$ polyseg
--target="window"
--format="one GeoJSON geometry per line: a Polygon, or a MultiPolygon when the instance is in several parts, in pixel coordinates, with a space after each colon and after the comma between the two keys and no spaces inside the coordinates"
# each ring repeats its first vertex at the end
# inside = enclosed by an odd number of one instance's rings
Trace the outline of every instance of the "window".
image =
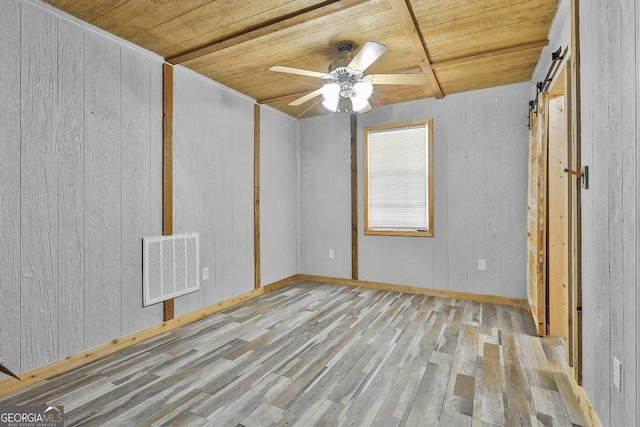
{"type": "Polygon", "coordinates": [[[433,236],[433,167],[432,144],[432,119],[372,127],[364,129],[365,162],[364,193],[364,202],[365,234],[380,235],[433,236]]]}

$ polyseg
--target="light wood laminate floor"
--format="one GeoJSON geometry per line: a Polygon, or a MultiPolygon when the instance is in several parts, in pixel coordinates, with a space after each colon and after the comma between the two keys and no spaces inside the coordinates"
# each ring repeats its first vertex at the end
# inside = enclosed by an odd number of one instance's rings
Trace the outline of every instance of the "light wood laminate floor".
{"type": "Polygon", "coordinates": [[[64,405],[66,425],[158,426],[162,425],[263,426],[370,426],[480,426],[503,425],[565,426],[587,425],[562,365],[564,350],[554,339],[536,337],[529,314],[514,307],[313,282],[298,282],[108,356],[100,360],[1,398],[0,405],[64,405]]]}

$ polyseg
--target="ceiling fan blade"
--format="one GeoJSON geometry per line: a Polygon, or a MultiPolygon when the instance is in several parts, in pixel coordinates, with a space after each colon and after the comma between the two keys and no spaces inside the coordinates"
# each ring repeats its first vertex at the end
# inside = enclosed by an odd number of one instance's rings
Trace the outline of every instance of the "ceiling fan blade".
{"type": "Polygon", "coordinates": [[[421,74],[374,74],[370,75],[373,79],[372,84],[382,84],[405,85],[426,85],[428,82],[428,74],[421,74]]]}
{"type": "Polygon", "coordinates": [[[376,42],[371,41],[367,41],[348,65],[348,67],[362,72],[370,66],[374,62],[387,50],[387,46],[376,42]]]}
{"type": "Polygon", "coordinates": [[[322,94],[322,88],[320,88],[295,100],[288,104],[288,105],[293,106],[297,106],[302,104],[322,94]]]}
{"type": "Polygon", "coordinates": [[[325,73],[307,70],[295,68],[284,66],[273,66],[269,69],[272,71],[294,74],[312,77],[323,78],[331,78],[331,75],[325,73]]]}

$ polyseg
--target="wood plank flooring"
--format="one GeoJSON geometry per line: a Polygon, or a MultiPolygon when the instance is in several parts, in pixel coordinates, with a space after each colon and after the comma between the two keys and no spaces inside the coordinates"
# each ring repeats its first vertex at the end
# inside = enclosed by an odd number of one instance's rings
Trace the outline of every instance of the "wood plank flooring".
{"type": "Polygon", "coordinates": [[[534,327],[527,313],[514,307],[313,282],[298,282],[108,356],[100,360],[0,398],[0,405],[64,405],[67,426],[79,425],[148,426],[331,426],[495,426],[587,426],[563,368],[564,349],[553,339],[534,337],[534,327]]]}

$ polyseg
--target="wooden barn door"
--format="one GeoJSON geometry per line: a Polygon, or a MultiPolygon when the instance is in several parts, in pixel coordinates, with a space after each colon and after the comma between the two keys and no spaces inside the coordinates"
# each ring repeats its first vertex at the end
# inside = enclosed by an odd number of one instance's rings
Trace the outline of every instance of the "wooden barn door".
{"type": "Polygon", "coordinates": [[[528,298],[531,310],[539,335],[545,334],[547,321],[546,312],[546,212],[546,180],[547,158],[547,121],[545,112],[546,102],[546,97],[545,93],[539,93],[537,103],[537,111],[530,114],[529,161],[528,194],[528,218],[527,222],[528,242],[527,270],[528,282],[528,298]]]}

